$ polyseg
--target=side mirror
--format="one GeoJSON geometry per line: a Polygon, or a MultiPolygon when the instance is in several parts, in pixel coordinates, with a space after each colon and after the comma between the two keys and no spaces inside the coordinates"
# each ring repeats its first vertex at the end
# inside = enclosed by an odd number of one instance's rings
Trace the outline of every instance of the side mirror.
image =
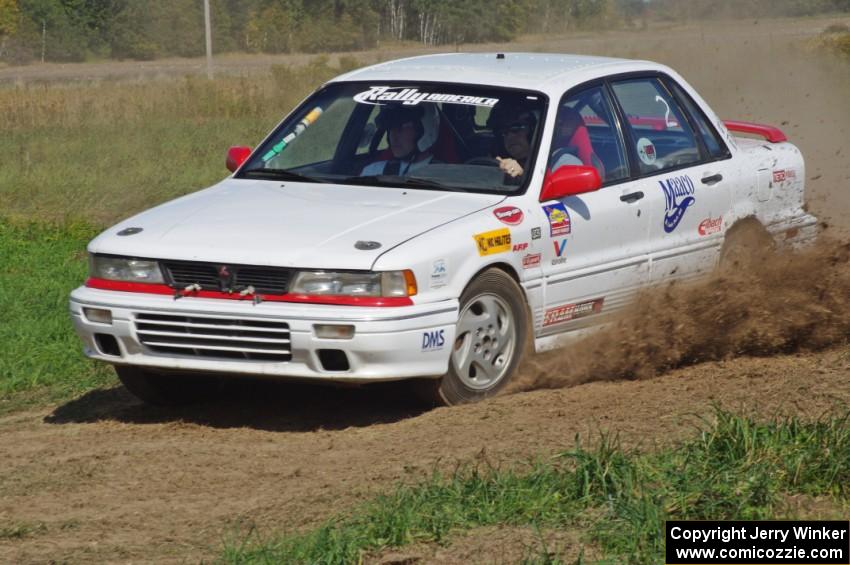
{"type": "Polygon", "coordinates": [[[590,166],[580,166],[566,165],[546,174],[539,200],[541,202],[559,199],[567,196],[580,194],[598,190],[602,183],[597,169],[590,166]]]}
{"type": "Polygon", "coordinates": [[[233,146],[228,149],[226,160],[226,166],[229,171],[234,172],[245,162],[250,155],[252,151],[250,147],[242,146],[233,146]]]}

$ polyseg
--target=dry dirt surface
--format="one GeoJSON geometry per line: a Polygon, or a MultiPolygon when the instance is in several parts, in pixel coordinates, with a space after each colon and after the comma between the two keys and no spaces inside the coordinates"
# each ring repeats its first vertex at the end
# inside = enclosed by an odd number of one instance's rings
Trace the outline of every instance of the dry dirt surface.
{"type": "MultiPolygon", "coordinates": [[[[624,319],[584,343],[538,357],[524,367],[511,393],[477,405],[424,411],[400,383],[352,390],[263,383],[233,383],[225,396],[197,408],[161,409],[141,405],[122,388],[92,391],[62,405],[0,417],[0,562],[195,562],[216,557],[224,538],[242,535],[254,525],[263,534],[309,527],[400,481],[418,480],[436,468],[451,469],[463,461],[515,466],[572,446],[576,433],[591,441],[602,431],[617,431],[626,446],[648,449],[687,436],[714,405],[764,418],[785,414],[813,418],[850,407],[850,252],[846,246],[829,240],[807,254],[777,257],[749,273],[728,273],[698,286],[678,286],[649,293],[624,319]]],[[[831,224],[826,232],[841,240],[849,230],[850,64],[827,58],[813,59],[799,45],[834,19],[726,23],[576,37],[510,47],[514,49],[585,52],[655,59],[672,65],[688,78],[723,117],[780,124],[806,156],[810,209],[831,224]]],[[[400,551],[396,561],[507,561],[529,532],[473,532],[445,549],[400,551]]],[[[562,542],[577,544],[576,537],[565,531],[562,542]]]]}
{"type": "MultiPolygon", "coordinates": [[[[604,430],[617,430],[626,446],[649,448],[692,434],[699,415],[710,414],[713,405],[764,416],[791,414],[812,417],[850,405],[850,353],[843,348],[816,355],[737,359],[698,365],[647,380],[588,383],[580,386],[507,395],[478,405],[422,411],[396,386],[342,390],[264,384],[237,388],[229,398],[194,409],[153,409],[137,403],[122,389],[93,391],[60,407],[6,416],[0,423],[0,524],[20,529],[21,535],[0,537],[0,562],[195,562],[216,557],[223,536],[236,535],[254,524],[265,534],[309,526],[399,481],[419,479],[435,468],[451,469],[458,463],[485,459],[492,465],[522,465],[526,458],[572,447],[576,432],[591,440],[604,430]]],[[[460,543],[455,552],[463,555],[469,546],[460,543]]],[[[440,558],[452,561],[451,547],[440,558]]]]}

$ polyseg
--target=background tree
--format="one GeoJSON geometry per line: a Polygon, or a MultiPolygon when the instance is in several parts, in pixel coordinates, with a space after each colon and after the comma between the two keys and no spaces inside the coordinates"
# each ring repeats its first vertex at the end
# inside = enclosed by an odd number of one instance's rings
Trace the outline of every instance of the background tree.
{"type": "MultiPolygon", "coordinates": [[[[374,47],[379,40],[412,41],[430,45],[460,45],[468,43],[512,40],[522,33],[562,33],[582,29],[600,29],[639,22],[645,27],[648,19],[679,21],[724,17],[804,16],[833,11],[850,11],[850,0],[625,0],[403,0],[211,0],[213,45],[216,52],[239,51],[272,53],[342,51],[374,47]]],[[[49,61],[76,61],[107,58],[149,59],[166,56],[198,56],[204,54],[203,0],[0,0],[0,61],[19,63],[41,58],[43,36],[45,57],[49,61]]]]}
{"type": "Polygon", "coordinates": [[[20,12],[17,6],[16,0],[0,0],[0,59],[2,59],[9,38],[17,32],[20,16],[20,12]]]}

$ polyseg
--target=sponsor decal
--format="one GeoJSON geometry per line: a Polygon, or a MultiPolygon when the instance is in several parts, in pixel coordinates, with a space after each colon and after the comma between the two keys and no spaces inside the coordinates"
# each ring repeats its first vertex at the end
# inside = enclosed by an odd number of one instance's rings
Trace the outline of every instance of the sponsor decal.
{"type": "Polygon", "coordinates": [[[433,263],[430,278],[430,286],[432,289],[441,287],[446,285],[447,277],[447,267],[444,259],[439,259],[433,263]]]}
{"type": "Polygon", "coordinates": [[[665,115],[664,119],[665,127],[669,129],[678,126],[678,124],[675,120],[671,120],[670,115],[671,113],[669,105],[665,99],[659,95],[655,95],[655,101],[659,102],[665,106],[665,115]]]}
{"type": "Polygon", "coordinates": [[[709,218],[705,219],[701,221],[698,227],[698,232],[700,236],[709,235],[721,231],[722,221],[722,216],[715,219],[709,218]]]}
{"type": "Polygon", "coordinates": [[[358,93],[352,98],[359,103],[377,105],[382,105],[388,102],[400,102],[404,105],[416,105],[424,101],[487,107],[494,107],[500,100],[496,98],[492,98],[431,92],[421,92],[415,87],[370,86],[369,90],[358,93]]]}
{"type": "Polygon", "coordinates": [[[479,255],[483,256],[505,252],[511,250],[511,237],[510,230],[506,228],[476,234],[473,236],[476,243],[479,255]]]}
{"type": "Polygon", "coordinates": [[[541,239],[542,235],[542,231],[540,227],[535,227],[531,229],[531,239],[534,240],[541,239]]]}
{"type": "Polygon", "coordinates": [[[559,241],[553,241],[555,257],[552,261],[551,265],[556,265],[565,263],[566,259],[563,255],[565,250],[567,239],[562,239],[559,241]]]}
{"type": "Polygon", "coordinates": [[[637,150],[639,157],[644,164],[651,165],[655,163],[657,156],[655,148],[652,142],[646,138],[640,138],[637,143],[637,150]]]}
{"type": "Polygon", "coordinates": [[[685,175],[659,181],[665,196],[666,213],[663,222],[663,226],[666,233],[670,233],[674,231],[681,221],[686,211],[695,201],[695,190],[693,181],[689,176],[685,175]]]}
{"type": "Polygon", "coordinates": [[[509,225],[518,225],[522,223],[524,216],[521,209],[511,206],[506,206],[495,209],[493,212],[496,218],[503,223],[509,225]]]}
{"type": "Polygon", "coordinates": [[[524,269],[528,269],[532,268],[539,267],[541,262],[541,253],[536,253],[534,254],[528,254],[524,256],[522,260],[522,264],[524,269]]]}
{"type": "Polygon", "coordinates": [[[563,203],[558,203],[542,206],[543,210],[549,220],[550,228],[550,236],[566,235],[571,233],[571,223],[569,215],[563,203]]]}
{"type": "Polygon", "coordinates": [[[445,344],[445,329],[436,330],[423,332],[421,351],[426,352],[439,350],[443,348],[445,344]]]}
{"type": "Polygon", "coordinates": [[[785,169],[783,170],[779,170],[773,171],[773,182],[777,183],[784,182],[785,180],[796,179],[796,171],[793,169],[785,169]]]}
{"type": "Polygon", "coordinates": [[[523,243],[513,244],[513,252],[520,252],[524,251],[528,248],[529,244],[527,242],[523,243]]]}
{"type": "Polygon", "coordinates": [[[545,311],[543,323],[544,327],[596,314],[602,311],[604,298],[598,298],[592,300],[579,303],[563,305],[545,311]]]}

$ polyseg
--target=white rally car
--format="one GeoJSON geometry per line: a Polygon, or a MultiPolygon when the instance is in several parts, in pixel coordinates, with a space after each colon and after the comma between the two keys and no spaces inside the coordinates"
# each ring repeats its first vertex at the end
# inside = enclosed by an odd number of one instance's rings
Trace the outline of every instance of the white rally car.
{"type": "Polygon", "coordinates": [[[508,53],[431,55],[379,64],[342,75],[319,88],[282,121],[257,148],[231,147],[226,164],[234,174],[216,185],[153,208],[112,227],[89,243],[90,278],[70,295],[71,314],[88,356],[112,363],[126,388],[150,403],[188,400],[222,376],[249,376],[313,379],[354,383],[413,378],[434,401],[449,404],[480,400],[501,390],[515,371],[530,336],[538,351],[561,337],[579,335],[625,305],[642,287],[706,274],[742,240],[760,237],[796,246],[816,236],[816,219],[803,210],[804,166],[800,152],[774,127],[720,120],[675,70],[651,62],[582,56],[508,53]]]}

